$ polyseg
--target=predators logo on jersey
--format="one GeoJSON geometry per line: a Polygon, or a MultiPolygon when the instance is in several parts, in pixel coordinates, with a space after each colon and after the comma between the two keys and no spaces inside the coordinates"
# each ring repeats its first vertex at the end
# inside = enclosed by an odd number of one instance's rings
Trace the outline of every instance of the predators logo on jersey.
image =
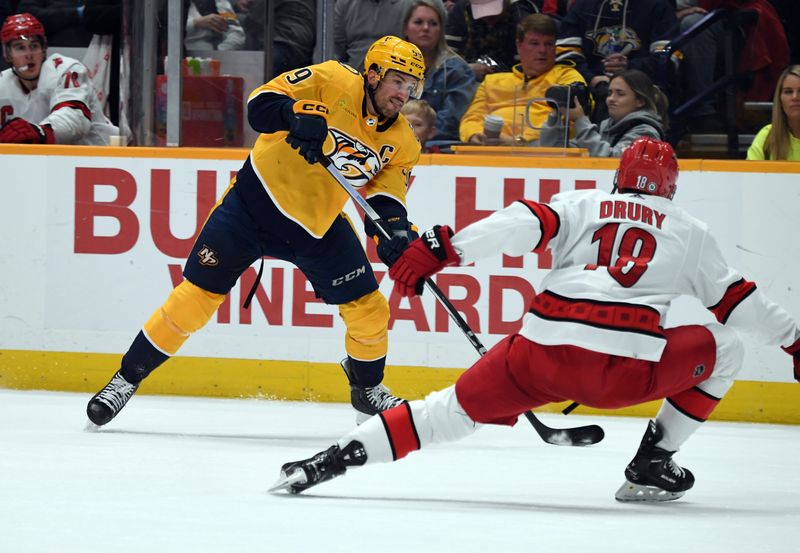
{"type": "Polygon", "coordinates": [[[333,138],[334,148],[328,155],[334,165],[345,178],[356,188],[365,186],[380,170],[382,165],[377,153],[356,139],[336,129],[332,128],[328,131],[333,138]]]}
{"type": "Polygon", "coordinates": [[[594,54],[604,57],[617,53],[628,55],[632,52],[636,52],[640,50],[642,42],[635,30],[628,27],[620,26],[598,28],[595,32],[587,32],[586,36],[594,42],[594,54]]]}

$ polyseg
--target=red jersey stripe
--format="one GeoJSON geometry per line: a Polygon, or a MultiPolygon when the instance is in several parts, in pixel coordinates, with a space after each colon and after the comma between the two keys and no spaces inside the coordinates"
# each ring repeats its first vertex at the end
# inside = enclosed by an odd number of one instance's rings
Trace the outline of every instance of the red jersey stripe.
{"type": "Polygon", "coordinates": [[[414,425],[410,407],[408,403],[404,403],[400,405],[380,413],[391,447],[394,460],[401,459],[411,452],[420,449],[420,441],[414,425]]]}
{"type": "Polygon", "coordinates": [[[63,108],[72,108],[81,111],[86,118],[91,121],[92,117],[90,109],[82,102],[73,100],[59,103],[55,105],[51,111],[51,113],[63,108]]]}
{"type": "Polygon", "coordinates": [[[539,317],[550,320],[569,321],[608,329],[635,332],[663,338],[663,330],[660,326],[660,315],[658,311],[650,307],[633,305],[616,302],[604,302],[593,300],[577,300],[563,297],[546,290],[534,297],[530,311],[539,317]]]}
{"type": "Polygon", "coordinates": [[[783,350],[790,355],[794,355],[799,352],[800,352],[800,339],[799,339],[792,344],[790,346],[782,347],[783,350]]]}
{"type": "Polygon", "coordinates": [[[708,308],[715,316],[720,323],[725,324],[733,310],[756,289],[755,283],[742,279],[730,285],[720,301],[716,304],[708,308]]]}
{"type": "Polygon", "coordinates": [[[694,387],[666,399],[671,405],[685,415],[693,419],[701,422],[705,422],[718,404],[721,399],[710,395],[696,387],[694,387]]]}
{"type": "Polygon", "coordinates": [[[523,204],[527,206],[535,216],[539,219],[541,228],[541,236],[539,241],[532,251],[540,254],[546,250],[551,239],[557,235],[560,227],[560,220],[558,215],[550,206],[529,200],[520,200],[523,204]]]}

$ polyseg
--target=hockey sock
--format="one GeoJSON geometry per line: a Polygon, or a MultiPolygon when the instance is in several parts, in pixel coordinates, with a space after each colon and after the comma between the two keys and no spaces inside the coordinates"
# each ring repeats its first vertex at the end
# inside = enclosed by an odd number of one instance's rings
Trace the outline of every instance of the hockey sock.
{"type": "Polygon", "coordinates": [[[687,441],[702,424],[705,420],[699,420],[691,417],[677,409],[669,400],[665,400],[662,405],[656,418],[656,421],[663,433],[662,439],[654,445],[666,451],[675,452],[687,441]]]}
{"type": "Polygon", "coordinates": [[[443,390],[431,393],[422,400],[417,400],[392,408],[372,417],[338,441],[339,447],[344,447],[354,440],[362,443],[367,453],[367,463],[386,462],[401,459],[409,453],[432,443],[439,443],[459,440],[473,433],[480,425],[470,419],[458,402],[453,385],[443,390]]]}
{"type": "Polygon", "coordinates": [[[143,331],[140,331],[135,338],[128,351],[123,357],[120,372],[125,379],[132,384],[136,384],[145,378],[155,369],[167,360],[169,356],[160,351],[148,340],[143,331]]]}

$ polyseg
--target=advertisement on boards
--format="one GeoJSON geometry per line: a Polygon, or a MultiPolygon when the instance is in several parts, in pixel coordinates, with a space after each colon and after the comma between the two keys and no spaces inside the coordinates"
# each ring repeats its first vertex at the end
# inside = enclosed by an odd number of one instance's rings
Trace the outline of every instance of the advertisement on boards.
{"type": "MultiPolygon", "coordinates": [[[[238,160],[43,156],[4,156],[4,170],[11,175],[26,175],[0,209],[8,250],[2,261],[0,349],[110,353],[122,353],[148,317],[182,278],[182,265],[208,213],[242,163],[238,160]]],[[[331,362],[344,356],[344,328],[336,308],[319,302],[305,277],[291,263],[265,258],[263,275],[249,310],[241,306],[256,279],[257,263],[246,271],[210,323],[187,342],[180,354],[201,357],[331,362]]],[[[795,314],[800,314],[800,304],[791,288],[798,272],[798,247],[789,243],[798,200],[790,175],[687,171],[681,174],[676,201],[710,226],[727,259],[774,300],[795,314]]],[[[591,188],[611,189],[614,170],[552,167],[481,167],[466,165],[418,165],[414,170],[408,197],[409,218],[423,230],[435,224],[447,224],[458,230],[521,197],[545,202],[561,191],[591,188]]],[[[528,254],[520,257],[496,256],[466,267],[450,267],[435,278],[437,283],[488,348],[516,328],[551,264],[550,254],[528,254]]],[[[362,238],[392,312],[390,327],[390,364],[447,368],[467,368],[478,355],[429,292],[411,300],[394,296],[386,270],[362,232],[362,238]]],[[[776,348],[750,347],[743,377],[752,380],[790,381],[789,359],[776,348]]],[[[680,298],[669,313],[667,325],[713,320],[710,314],[695,300],[680,298]]],[[[350,203],[345,210],[361,232],[360,215],[350,203]]]]}

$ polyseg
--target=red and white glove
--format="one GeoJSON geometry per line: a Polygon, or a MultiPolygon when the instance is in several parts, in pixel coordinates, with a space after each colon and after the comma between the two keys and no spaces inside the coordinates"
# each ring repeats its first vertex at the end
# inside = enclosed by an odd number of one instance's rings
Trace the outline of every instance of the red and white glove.
{"type": "Polygon", "coordinates": [[[454,249],[450,240],[454,232],[447,226],[436,225],[412,242],[408,246],[390,268],[389,277],[395,281],[394,290],[402,296],[409,297],[422,294],[425,279],[437,273],[447,266],[456,265],[460,262],[460,258],[454,249]]]}
{"type": "Polygon", "coordinates": [[[781,348],[793,357],[794,378],[800,383],[800,338],[791,345],[786,347],[781,348]]]}
{"type": "Polygon", "coordinates": [[[39,126],[21,118],[16,118],[7,122],[0,130],[0,143],[37,144],[55,144],[55,139],[54,133],[50,125],[39,126]]]}

